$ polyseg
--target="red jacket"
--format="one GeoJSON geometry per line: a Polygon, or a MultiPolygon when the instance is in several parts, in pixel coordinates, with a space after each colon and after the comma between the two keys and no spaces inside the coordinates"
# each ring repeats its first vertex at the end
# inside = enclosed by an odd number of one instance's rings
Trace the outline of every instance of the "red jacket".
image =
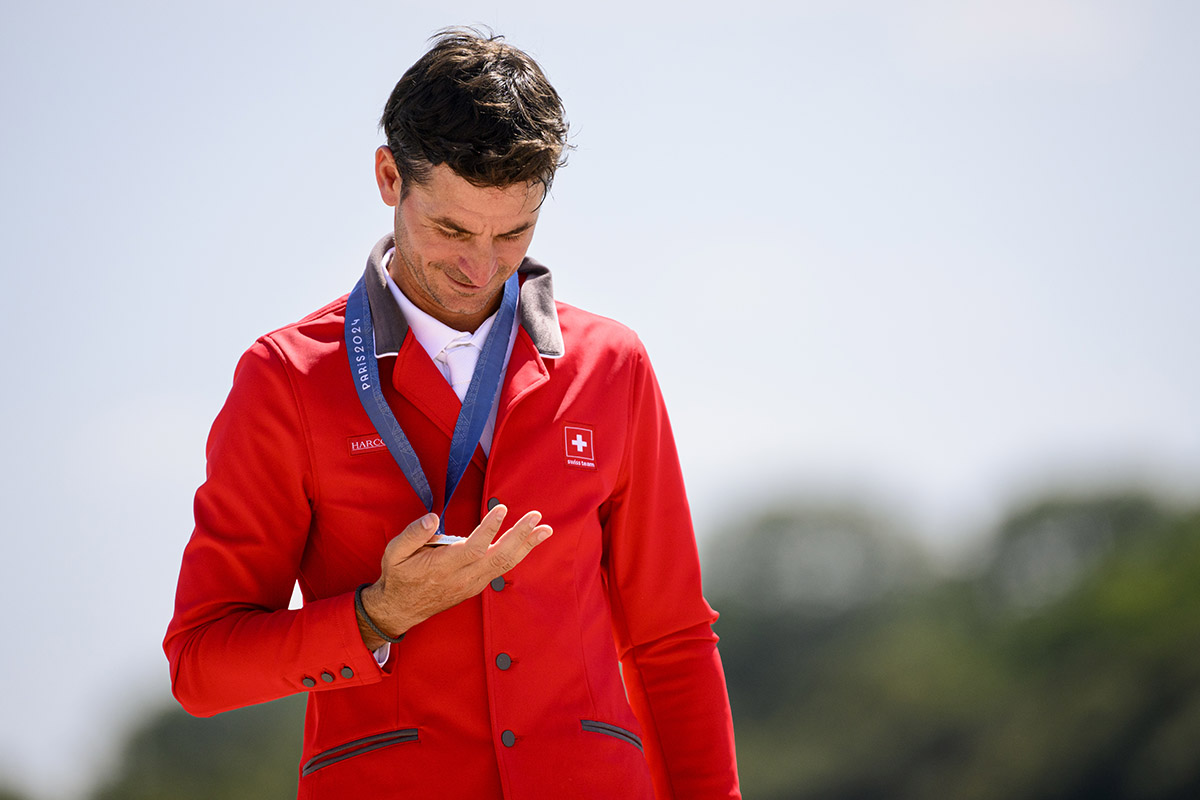
{"type": "MultiPolygon", "coordinates": [[[[636,334],[616,323],[553,301],[548,270],[528,258],[521,269],[520,327],[504,380],[490,457],[478,449],[446,514],[448,533],[466,534],[478,523],[493,497],[507,504],[511,521],[536,508],[555,535],[484,592],[410,629],[381,670],[359,637],[353,589],[378,577],[384,544],[425,510],[373,429],[354,392],[343,336],[345,297],[255,343],[238,364],[230,395],[209,436],[207,480],[196,494],[194,532],[183,556],[175,609],[164,643],[176,697],[192,714],[207,715],[300,692],[309,693],[299,792],[301,798],[738,798],[732,724],[712,623],[717,617],[702,597],[695,542],[672,434],[654,374],[636,334]],[[303,609],[286,608],[297,579],[305,599],[303,609]]],[[[460,402],[414,337],[388,292],[381,262],[390,236],[373,250],[366,274],[385,396],[425,467],[440,512],[449,445],[460,402]]]]}

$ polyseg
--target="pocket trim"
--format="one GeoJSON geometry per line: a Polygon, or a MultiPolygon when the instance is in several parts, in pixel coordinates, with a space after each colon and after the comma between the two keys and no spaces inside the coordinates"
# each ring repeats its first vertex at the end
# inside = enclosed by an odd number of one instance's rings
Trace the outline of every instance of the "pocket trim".
{"type": "Polygon", "coordinates": [[[397,744],[420,741],[418,728],[408,728],[395,731],[368,736],[330,749],[318,754],[305,763],[301,770],[301,778],[314,772],[343,760],[372,751],[397,744]]]}
{"type": "Polygon", "coordinates": [[[612,724],[591,720],[581,720],[582,731],[604,734],[633,745],[644,752],[642,741],[637,735],[626,729],[612,724]]]}

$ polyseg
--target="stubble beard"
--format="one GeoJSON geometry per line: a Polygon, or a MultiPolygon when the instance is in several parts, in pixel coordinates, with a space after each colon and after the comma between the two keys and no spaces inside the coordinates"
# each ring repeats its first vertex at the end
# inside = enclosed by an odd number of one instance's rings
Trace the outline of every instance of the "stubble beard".
{"type": "MultiPolygon", "coordinates": [[[[393,260],[400,259],[396,272],[403,274],[404,280],[396,282],[403,290],[405,286],[411,287],[410,291],[419,294],[418,298],[413,298],[409,292],[404,292],[416,306],[454,328],[455,324],[440,318],[444,315],[471,316],[484,312],[497,298],[498,293],[457,294],[452,287],[438,287],[430,277],[440,273],[450,281],[457,272],[443,262],[422,262],[420,269],[414,267],[414,255],[407,246],[407,240],[397,235],[393,260]],[[423,308],[430,303],[434,308],[423,308]]],[[[394,281],[398,275],[392,274],[394,281]]]]}

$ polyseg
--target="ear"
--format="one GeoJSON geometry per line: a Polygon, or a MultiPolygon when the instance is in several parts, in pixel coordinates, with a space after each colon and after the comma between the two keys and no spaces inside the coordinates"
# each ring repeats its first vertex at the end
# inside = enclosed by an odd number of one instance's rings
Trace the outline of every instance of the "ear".
{"type": "Polygon", "coordinates": [[[375,152],[375,174],[381,198],[386,205],[394,207],[399,204],[401,196],[401,178],[391,150],[386,146],[381,146],[375,152]]]}

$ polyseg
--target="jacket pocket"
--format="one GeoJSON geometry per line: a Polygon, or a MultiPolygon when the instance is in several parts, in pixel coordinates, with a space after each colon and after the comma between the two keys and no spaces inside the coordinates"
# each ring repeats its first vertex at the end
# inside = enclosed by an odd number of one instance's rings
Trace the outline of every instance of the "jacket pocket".
{"type": "Polygon", "coordinates": [[[399,744],[419,741],[419,733],[417,728],[409,728],[368,736],[319,753],[304,764],[301,771],[303,777],[332,764],[372,751],[399,744]]]}
{"type": "Polygon", "coordinates": [[[642,741],[637,735],[628,730],[618,726],[607,723],[589,720],[581,720],[582,731],[603,734],[636,746],[639,750],[643,750],[642,741]]]}

